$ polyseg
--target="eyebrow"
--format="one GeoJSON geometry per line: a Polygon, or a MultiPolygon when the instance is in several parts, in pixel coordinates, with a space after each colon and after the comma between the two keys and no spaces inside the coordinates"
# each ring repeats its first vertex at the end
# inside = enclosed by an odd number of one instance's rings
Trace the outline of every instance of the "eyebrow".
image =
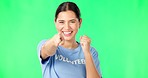
{"type": "Polygon", "coordinates": [[[60,21],[65,21],[63,20],[57,20],[60,21]]]}
{"type": "MultiPolygon", "coordinates": [[[[68,20],[70,21],[76,21],[76,19],[74,18],[72,19],[68,20]]],[[[66,21],[61,19],[60,19],[57,21],[66,21]]]]}
{"type": "Polygon", "coordinates": [[[76,21],[76,19],[72,19],[69,21],[76,21]]]}

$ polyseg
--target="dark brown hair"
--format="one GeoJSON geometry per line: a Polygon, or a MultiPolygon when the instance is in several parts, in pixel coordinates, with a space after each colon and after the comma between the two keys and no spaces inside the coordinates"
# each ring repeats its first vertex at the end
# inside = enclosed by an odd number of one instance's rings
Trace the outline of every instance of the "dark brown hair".
{"type": "Polygon", "coordinates": [[[80,17],[81,13],[80,15],[80,11],[77,5],[73,2],[64,2],[60,4],[57,9],[55,15],[55,21],[56,21],[58,14],[63,11],[68,11],[69,10],[74,12],[79,21],[80,21],[81,18],[80,17]]]}

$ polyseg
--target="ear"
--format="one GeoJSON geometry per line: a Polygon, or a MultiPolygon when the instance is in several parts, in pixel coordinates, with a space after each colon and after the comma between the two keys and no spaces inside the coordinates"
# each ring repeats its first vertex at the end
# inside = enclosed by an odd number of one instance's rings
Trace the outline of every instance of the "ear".
{"type": "Polygon", "coordinates": [[[54,20],[54,23],[56,23],[56,17],[54,20]]]}
{"type": "Polygon", "coordinates": [[[83,18],[80,18],[79,23],[79,29],[81,27],[82,19],[83,18]]]}

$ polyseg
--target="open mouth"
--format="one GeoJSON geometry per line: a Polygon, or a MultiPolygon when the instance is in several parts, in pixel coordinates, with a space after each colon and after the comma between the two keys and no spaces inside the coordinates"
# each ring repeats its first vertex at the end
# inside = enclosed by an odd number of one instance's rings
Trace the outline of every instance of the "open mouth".
{"type": "Polygon", "coordinates": [[[64,36],[67,36],[68,37],[69,35],[70,37],[73,31],[63,31],[64,36]]]}

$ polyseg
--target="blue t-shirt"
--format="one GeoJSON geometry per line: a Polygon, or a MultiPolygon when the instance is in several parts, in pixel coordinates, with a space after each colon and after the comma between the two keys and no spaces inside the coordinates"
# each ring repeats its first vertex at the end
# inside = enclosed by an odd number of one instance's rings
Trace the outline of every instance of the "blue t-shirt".
{"type": "MultiPolygon", "coordinates": [[[[68,49],[61,46],[58,46],[56,52],[53,56],[51,56],[45,60],[43,61],[40,56],[40,53],[42,45],[47,41],[45,40],[43,40],[39,43],[38,48],[38,58],[39,58],[42,69],[42,72],[43,78],[86,78],[86,74],[85,59],[83,51],[80,44],[78,43],[79,44],[77,48],[73,49],[68,49]]],[[[100,63],[98,57],[97,51],[92,47],[90,49],[93,59],[95,65],[99,74],[101,75],[100,67],[100,63]]]]}

